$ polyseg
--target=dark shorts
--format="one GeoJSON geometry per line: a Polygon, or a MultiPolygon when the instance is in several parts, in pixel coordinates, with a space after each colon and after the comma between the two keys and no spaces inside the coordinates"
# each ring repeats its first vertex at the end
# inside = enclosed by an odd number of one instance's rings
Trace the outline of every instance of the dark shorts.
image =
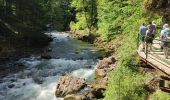
{"type": "Polygon", "coordinates": [[[170,49],[170,41],[162,40],[160,45],[162,46],[160,47],[169,47],[170,49]]]}
{"type": "Polygon", "coordinates": [[[148,36],[146,37],[145,38],[145,42],[147,43],[151,43],[152,45],[153,41],[153,37],[152,36],[148,36]]]}
{"type": "Polygon", "coordinates": [[[155,34],[153,34],[150,36],[154,39],[155,38],[155,34]]]}

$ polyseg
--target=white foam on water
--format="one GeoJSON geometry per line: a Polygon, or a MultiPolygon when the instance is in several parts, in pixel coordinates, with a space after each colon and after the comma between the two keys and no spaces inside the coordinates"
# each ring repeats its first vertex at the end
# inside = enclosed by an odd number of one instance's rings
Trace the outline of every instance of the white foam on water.
{"type": "Polygon", "coordinates": [[[60,32],[54,32],[56,31],[49,33],[44,33],[47,35],[53,38],[55,41],[51,42],[53,43],[57,41],[61,41],[59,42],[64,41],[68,41],[69,34],[68,33],[60,32]]]}
{"type": "Polygon", "coordinates": [[[94,72],[94,70],[92,69],[82,68],[82,66],[85,66],[90,61],[86,60],[75,60],[57,59],[43,60],[39,60],[33,59],[35,60],[26,59],[22,59],[24,60],[20,60],[22,64],[24,62],[25,65],[28,66],[27,70],[25,70],[13,75],[10,75],[2,80],[4,80],[4,83],[0,85],[1,86],[0,90],[5,87],[5,92],[4,96],[1,96],[0,94],[0,99],[5,100],[12,100],[14,99],[12,98],[17,98],[13,100],[63,100],[61,99],[63,98],[58,98],[56,99],[55,95],[55,91],[57,83],[57,81],[62,74],[66,72],[71,74],[77,77],[88,79],[94,72]],[[8,88],[8,87],[10,84],[14,84],[14,87],[12,88],[8,88]],[[37,84],[36,81],[41,81],[42,79],[42,84],[37,84]],[[12,79],[16,79],[16,81],[12,82],[9,81],[12,79]]]}
{"type": "MultiPolygon", "coordinates": [[[[56,59],[52,59],[46,60],[36,56],[32,56],[28,58],[24,58],[18,61],[20,63],[24,64],[27,68],[15,74],[11,74],[7,76],[2,79],[2,83],[0,83],[0,100],[63,100],[63,98],[56,98],[55,95],[55,91],[57,83],[57,81],[62,75],[66,73],[70,73],[75,76],[78,77],[87,79],[94,75],[94,69],[93,67],[89,68],[85,68],[88,66],[94,66],[95,62],[91,59],[79,60],[69,60],[64,58],[56,59]],[[13,86],[11,88],[9,87],[12,83],[13,86]]],[[[47,33],[48,35],[51,34],[53,38],[54,37],[59,41],[68,41],[68,35],[67,33],[53,32],[51,33],[47,33]]]]}
{"type": "Polygon", "coordinates": [[[73,71],[71,74],[74,76],[86,79],[86,80],[93,76],[94,74],[94,70],[92,69],[80,69],[73,71]]]}

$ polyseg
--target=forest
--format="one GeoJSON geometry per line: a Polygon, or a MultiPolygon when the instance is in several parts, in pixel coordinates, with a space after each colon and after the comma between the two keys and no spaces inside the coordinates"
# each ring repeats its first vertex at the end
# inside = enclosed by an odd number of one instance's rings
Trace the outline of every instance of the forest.
{"type": "MultiPolygon", "coordinates": [[[[107,57],[111,55],[114,55],[116,59],[116,68],[108,73],[109,80],[105,91],[101,100],[170,100],[170,94],[166,92],[163,92],[158,89],[152,84],[156,84],[153,80],[157,79],[156,73],[147,71],[141,66],[147,66],[142,64],[139,57],[136,52],[137,48],[140,43],[138,36],[139,32],[139,28],[142,23],[148,24],[151,21],[156,21],[158,27],[158,31],[156,36],[159,36],[160,30],[165,22],[170,24],[170,0],[0,0],[0,57],[6,56],[10,53],[22,52],[21,48],[25,48],[25,46],[31,49],[37,47],[43,48],[43,47],[48,45],[51,40],[50,38],[44,34],[48,29],[47,25],[51,23],[51,29],[60,32],[69,32],[74,38],[88,42],[100,50],[105,52],[104,56],[107,57]]],[[[28,98],[24,100],[32,100],[28,98]]],[[[48,100],[47,98],[42,100],[48,100]]]]}

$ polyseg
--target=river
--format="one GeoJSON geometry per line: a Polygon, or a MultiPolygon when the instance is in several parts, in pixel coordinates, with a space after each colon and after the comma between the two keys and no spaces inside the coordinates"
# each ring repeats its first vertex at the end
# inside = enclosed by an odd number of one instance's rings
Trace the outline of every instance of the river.
{"type": "Polygon", "coordinates": [[[69,34],[62,32],[55,32],[47,33],[46,34],[51,36],[54,40],[51,42],[47,48],[51,48],[53,50],[49,53],[52,57],[52,59],[41,59],[40,55],[38,54],[31,55],[31,56],[27,58],[23,58],[16,62],[23,64],[25,68],[21,71],[17,72],[18,73],[9,74],[1,79],[0,80],[0,100],[62,100],[62,98],[56,98],[55,95],[55,91],[57,83],[57,81],[62,75],[67,74],[71,74],[78,77],[84,78],[88,81],[94,80],[93,79],[95,66],[97,62],[97,56],[101,53],[98,51],[91,45],[78,40],[73,39],[69,37],[69,34]]]}

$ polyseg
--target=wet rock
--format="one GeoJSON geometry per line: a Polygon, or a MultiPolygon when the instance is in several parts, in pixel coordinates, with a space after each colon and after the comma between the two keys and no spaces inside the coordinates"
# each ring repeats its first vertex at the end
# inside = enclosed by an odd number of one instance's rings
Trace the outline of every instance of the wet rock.
{"type": "Polygon", "coordinates": [[[20,66],[21,67],[25,65],[22,63],[16,63],[16,66],[20,66]]]}
{"type": "Polygon", "coordinates": [[[77,52],[76,50],[75,54],[79,54],[78,50],[77,52]]]}
{"type": "Polygon", "coordinates": [[[49,37],[48,36],[48,41],[51,42],[53,41],[53,38],[50,38],[53,36],[49,37]]]}
{"type": "Polygon", "coordinates": [[[67,36],[67,38],[70,38],[70,36],[67,36]]]}
{"type": "Polygon", "coordinates": [[[7,86],[9,87],[7,88],[12,88],[16,85],[13,84],[11,84],[7,86]]]}
{"type": "Polygon", "coordinates": [[[79,58],[77,59],[79,60],[83,60],[85,58],[81,57],[79,58]]]}
{"type": "Polygon", "coordinates": [[[47,51],[47,52],[51,52],[52,50],[52,48],[48,48],[47,51]]]}
{"type": "Polygon", "coordinates": [[[75,93],[79,91],[85,87],[86,85],[85,80],[80,78],[75,77],[70,75],[65,75],[67,76],[63,76],[59,81],[56,89],[56,93],[55,93],[58,98],[58,96],[61,97],[66,96],[66,95],[75,93]]]}
{"type": "Polygon", "coordinates": [[[23,86],[27,85],[25,84],[27,83],[23,83],[23,86]]]}
{"type": "Polygon", "coordinates": [[[44,79],[40,77],[36,77],[32,79],[34,80],[34,82],[38,84],[42,84],[44,80],[42,80],[44,79]]]}
{"type": "Polygon", "coordinates": [[[91,69],[93,66],[85,66],[85,68],[87,68],[91,69]]]}
{"type": "Polygon", "coordinates": [[[50,55],[47,53],[43,53],[42,55],[41,53],[41,58],[44,59],[51,59],[52,58],[51,55],[50,55]]]}
{"type": "Polygon", "coordinates": [[[85,96],[84,95],[80,95],[70,94],[71,95],[66,95],[64,98],[64,100],[87,100],[85,96]]]}

